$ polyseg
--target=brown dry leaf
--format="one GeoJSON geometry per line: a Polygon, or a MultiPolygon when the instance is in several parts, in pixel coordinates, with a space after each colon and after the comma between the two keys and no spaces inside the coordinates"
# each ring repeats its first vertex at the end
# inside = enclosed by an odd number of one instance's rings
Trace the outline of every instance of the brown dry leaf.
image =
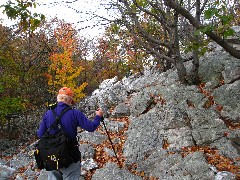
{"type": "Polygon", "coordinates": [[[224,132],[224,136],[227,137],[228,137],[229,133],[228,132],[224,132]]]}
{"type": "Polygon", "coordinates": [[[151,177],[150,175],[149,180],[156,180],[158,178],[156,178],[152,176],[151,177]]]}
{"type": "Polygon", "coordinates": [[[169,144],[167,140],[163,139],[163,147],[161,148],[166,149],[169,147],[169,144]]]}
{"type": "Polygon", "coordinates": [[[223,106],[219,105],[217,105],[216,110],[220,112],[221,112],[223,108],[223,106]]]}
{"type": "Polygon", "coordinates": [[[225,83],[223,78],[221,81],[220,79],[220,84],[222,85],[226,84],[225,83]]]}
{"type": "Polygon", "coordinates": [[[140,174],[141,177],[144,177],[145,173],[142,171],[140,174]]]}
{"type": "Polygon", "coordinates": [[[197,146],[192,146],[191,149],[192,152],[195,152],[199,150],[199,147],[197,146]]]}
{"type": "Polygon", "coordinates": [[[212,106],[213,105],[213,101],[209,100],[208,100],[204,103],[203,107],[206,108],[208,108],[212,106]]]}

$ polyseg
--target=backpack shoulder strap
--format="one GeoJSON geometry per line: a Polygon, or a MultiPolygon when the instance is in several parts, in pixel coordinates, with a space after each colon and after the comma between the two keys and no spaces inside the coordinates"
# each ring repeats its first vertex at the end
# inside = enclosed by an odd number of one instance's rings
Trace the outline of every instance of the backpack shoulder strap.
{"type": "Polygon", "coordinates": [[[59,116],[58,117],[54,109],[51,109],[52,113],[53,112],[55,119],[54,123],[50,126],[50,129],[49,127],[47,131],[50,132],[53,128],[54,130],[54,126],[55,127],[59,124],[61,117],[69,110],[73,108],[69,106],[64,109],[63,110],[59,116]]]}

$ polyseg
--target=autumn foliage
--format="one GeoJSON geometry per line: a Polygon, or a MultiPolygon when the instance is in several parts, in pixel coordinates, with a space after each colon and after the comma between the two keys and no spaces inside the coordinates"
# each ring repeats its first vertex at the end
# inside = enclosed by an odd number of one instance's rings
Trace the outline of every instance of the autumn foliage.
{"type": "Polygon", "coordinates": [[[64,86],[71,87],[71,88],[74,92],[75,96],[75,100],[80,99],[84,97],[84,95],[83,91],[87,84],[86,82],[80,85],[77,84],[77,79],[82,71],[83,69],[79,64],[79,62],[73,60],[73,56],[77,48],[77,40],[73,38],[74,36],[74,30],[71,26],[70,24],[60,24],[60,27],[55,30],[54,35],[57,41],[57,49],[55,49],[54,53],[51,54],[50,58],[49,58],[51,63],[50,64],[48,68],[48,73],[45,74],[48,79],[48,84],[50,88],[51,86],[50,92],[55,93],[57,89],[58,89],[64,86]]]}

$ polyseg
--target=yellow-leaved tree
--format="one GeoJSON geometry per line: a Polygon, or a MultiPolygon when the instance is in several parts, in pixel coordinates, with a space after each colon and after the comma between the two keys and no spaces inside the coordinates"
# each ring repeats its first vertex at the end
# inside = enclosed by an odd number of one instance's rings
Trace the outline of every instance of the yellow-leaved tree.
{"type": "Polygon", "coordinates": [[[57,47],[52,54],[49,59],[50,59],[50,64],[48,68],[48,73],[46,73],[46,75],[48,79],[49,91],[52,93],[56,93],[59,88],[64,87],[64,86],[69,87],[73,90],[75,96],[74,97],[74,101],[78,101],[86,95],[82,92],[87,85],[87,83],[85,82],[81,84],[78,84],[77,78],[78,78],[83,69],[79,64],[79,60],[74,59],[74,54],[76,53],[77,49],[78,42],[77,39],[76,32],[72,26],[61,21],[59,24],[59,27],[55,29],[54,34],[55,37],[57,42],[57,47]]]}

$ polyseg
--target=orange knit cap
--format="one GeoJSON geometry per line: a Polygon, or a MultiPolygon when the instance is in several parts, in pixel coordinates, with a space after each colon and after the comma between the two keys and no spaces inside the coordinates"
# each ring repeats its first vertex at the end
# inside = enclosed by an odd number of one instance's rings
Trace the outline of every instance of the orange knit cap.
{"type": "Polygon", "coordinates": [[[73,97],[74,95],[73,91],[69,88],[65,87],[64,87],[60,89],[58,95],[65,95],[73,97]]]}

